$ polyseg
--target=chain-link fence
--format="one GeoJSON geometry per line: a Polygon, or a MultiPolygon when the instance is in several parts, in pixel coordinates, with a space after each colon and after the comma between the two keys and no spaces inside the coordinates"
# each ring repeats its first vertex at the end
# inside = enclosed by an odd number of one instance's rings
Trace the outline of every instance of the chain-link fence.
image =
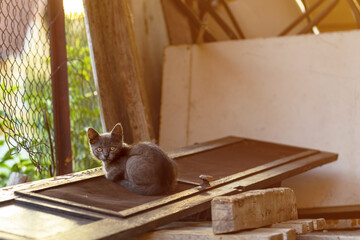
{"type": "MultiPolygon", "coordinates": [[[[15,171],[26,173],[34,178],[52,177],[55,173],[55,156],[52,102],[49,27],[46,0],[0,0],[0,7],[0,86],[1,90],[0,97],[0,125],[4,135],[0,137],[0,176],[3,180],[0,184],[4,184],[4,180],[10,172],[15,171]],[[39,172],[38,177],[34,175],[35,169],[39,172]]],[[[66,36],[67,44],[69,92],[73,162],[74,171],[81,170],[97,166],[96,162],[90,160],[88,146],[86,139],[86,129],[90,126],[100,128],[100,119],[96,93],[92,77],[91,62],[87,43],[85,26],[83,14],[71,14],[65,16],[66,36]]]]}

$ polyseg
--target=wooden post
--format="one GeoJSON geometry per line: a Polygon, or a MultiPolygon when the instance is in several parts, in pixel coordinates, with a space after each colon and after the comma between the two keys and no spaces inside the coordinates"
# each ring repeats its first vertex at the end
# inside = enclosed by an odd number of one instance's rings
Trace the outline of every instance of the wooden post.
{"type": "Polygon", "coordinates": [[[48,5],[50,29],[50,41],[51,63],[51,74],[53,101],[54,127],[55,139],[56,171],[56,175],[61,175],[73,172],[72,171],[72,153],[71,149],[70,126],[69,94],[68,86],[67,69],[66,43],[65,36],[65,26],[63,4],[63,0],[49,0],[48,5]]]}
{"type": "Polygon", "coordinates": [[[128,5],[128,0],[114,0],[110,1],[96,0],[84,0],[86,22],[88,33],[89,44],[93,65],[95,83],[98,91],[102,121],[104,131],[109,131],[116,123],[121,122],[124,129],[125,141],[129,143],[154,139],[154,132],[149,114],[148,101],[137,51],[130,9],[128,5]]]}

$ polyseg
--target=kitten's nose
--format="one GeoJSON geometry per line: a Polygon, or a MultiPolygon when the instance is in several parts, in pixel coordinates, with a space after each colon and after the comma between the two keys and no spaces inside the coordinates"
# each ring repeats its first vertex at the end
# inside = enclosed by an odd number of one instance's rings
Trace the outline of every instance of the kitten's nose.
{"type": "Polygon", "coordinates": [[[104,151],[104,156],[106,159],[109,155],[109,152],[108,151],[104,151]]]}

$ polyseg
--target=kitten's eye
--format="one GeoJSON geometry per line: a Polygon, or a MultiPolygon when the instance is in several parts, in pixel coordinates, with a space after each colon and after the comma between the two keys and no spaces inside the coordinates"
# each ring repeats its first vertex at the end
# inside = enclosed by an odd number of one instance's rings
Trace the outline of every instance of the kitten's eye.
{"type": "Polygon", "coordinates": [[[101,148],[97,148],[98,153],[99,152],[102,152],[104,150],[101,148]]]}
{"type": "Polygon", "coordinates": [[[117,148],[114,147],[111,147],[110,150],[113,151],[117,148]]]}

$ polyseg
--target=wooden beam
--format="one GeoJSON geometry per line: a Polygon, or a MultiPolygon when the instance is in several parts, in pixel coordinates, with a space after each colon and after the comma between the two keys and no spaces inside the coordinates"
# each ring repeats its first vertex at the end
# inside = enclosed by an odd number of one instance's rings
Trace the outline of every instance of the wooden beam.
{"type": "Polygon", "coordinates": [[[296,197],[294,191],[288,188],[269,188],[271,189],[255,190],[230,196],[223,196],[214,198],[211,204],[213,233],[217,234],[221,234],[262,227],[272,224],[289,220],[297,219],[296,197]]]}
{"type": "Polygon", "coordinates": [[[67,59],[66,50],[64,10],[63,9],[63,0],[51,0],[48,2],[50,37],[51,72],[53,110],[55,142],[56,166],[56,174],[57,176],[70,173],[72,172],[72,152],[71,147],[70,124],[69,94],[67,72],[67,59]]]}
{"type": "Polygon", "coordinates": [[[102,121],[104,131],[109,131],[116,123],[121,122],[124,128],[125,141],[129,143],[154,139],[154,132],[149,112],[148,99],[143,78],[143,74],[138,56],[133,26],[130,9],[127,0],[108,1],[96,0],[85,0],[84,2],[86,21],[89,39],[91,55],[93,63],[94,77],[99,97],[102,121]]]}

